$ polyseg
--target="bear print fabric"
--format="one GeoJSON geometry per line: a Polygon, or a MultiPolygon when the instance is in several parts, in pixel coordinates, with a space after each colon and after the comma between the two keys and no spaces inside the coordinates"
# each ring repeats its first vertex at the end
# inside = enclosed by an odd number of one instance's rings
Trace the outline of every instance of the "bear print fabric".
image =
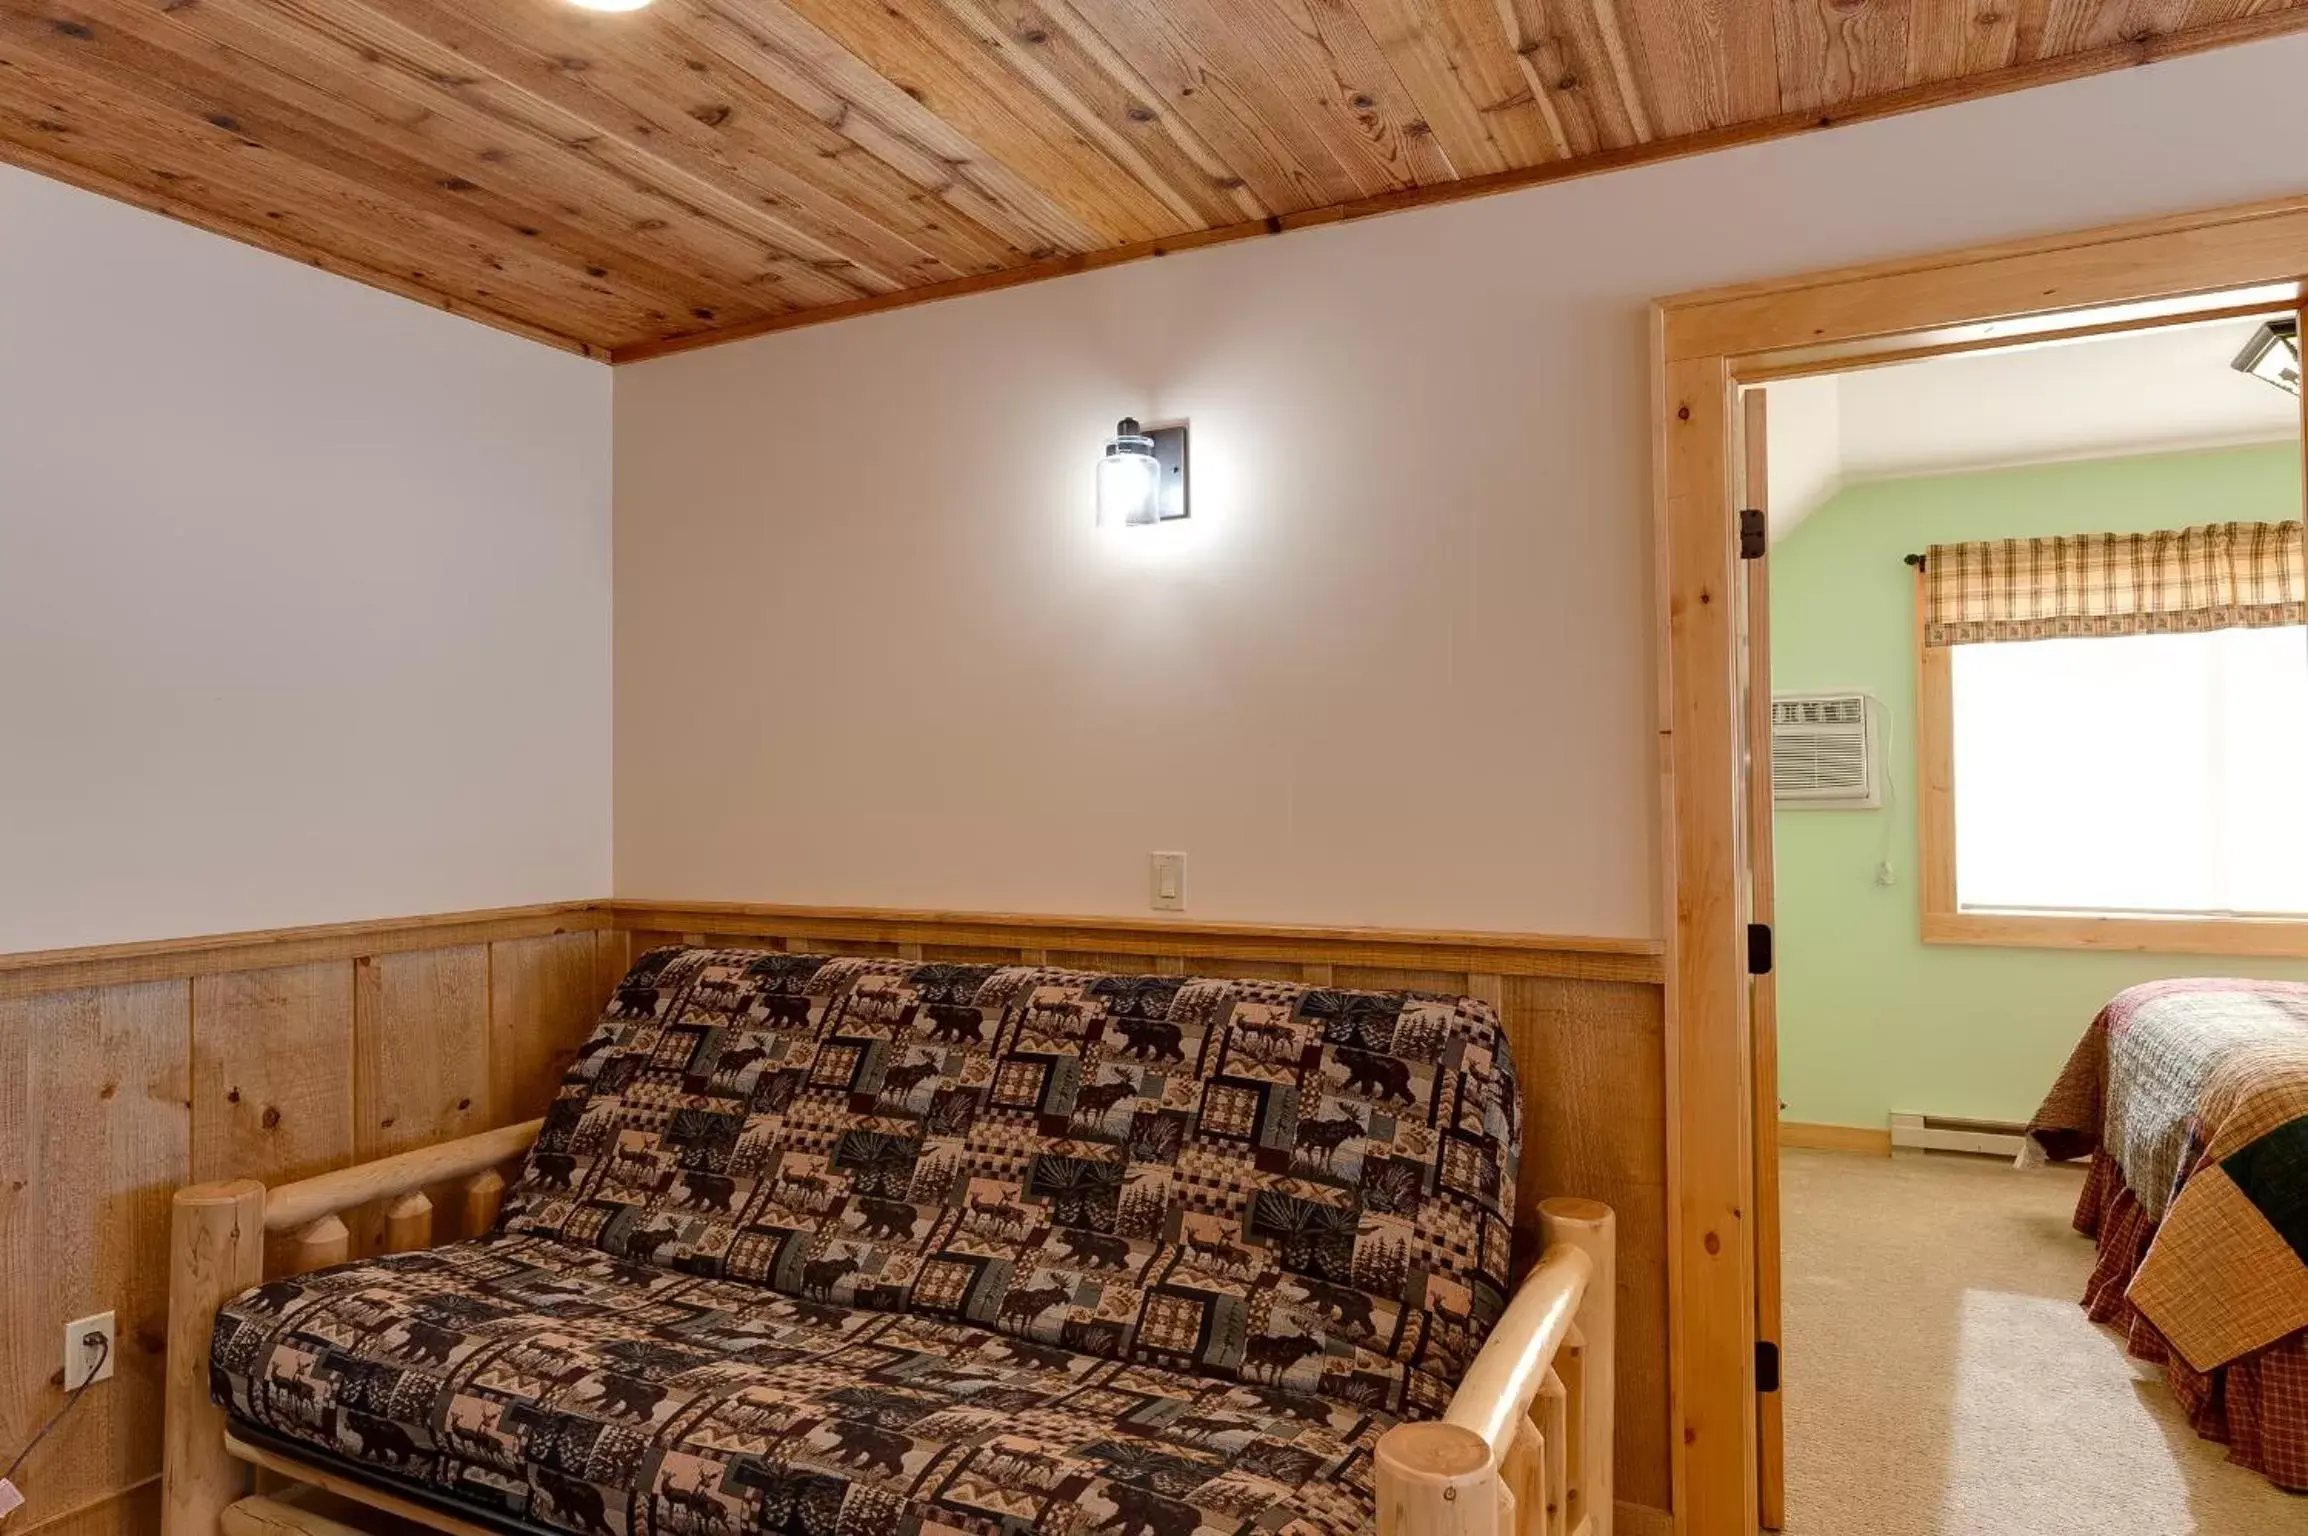
{"type": "Polygon", "coordinates": [[[603,1536],[929,1536],[1026,1531],[1124,1536],[1362,1536],[1373,1528],[1370,1455],[1391,1417],[1258,1384],[1218,1381],[1083,1355],[933,1317],[847,1309],[730,1280],[680,1274],[542,1238],[502,1235],[267,1283],[227,1304],[214,1329],[211,1388],[241,1431],[391,1486],[479,1523],[603,1536]]]}
{"type": "Polygon", "coordinates": [[[1423,1417],[1439,1414],[1505,1298],[1521,1099],[1495,1010],[1477,999],[1322,988],[1271,981],[1120,975],[675,947],[641,957],[567,1077],[508,1205],[507,1229],[686,1274],[741,1280],[825,1306],[909,1313],[1077,1352],[1423,1417]]]}

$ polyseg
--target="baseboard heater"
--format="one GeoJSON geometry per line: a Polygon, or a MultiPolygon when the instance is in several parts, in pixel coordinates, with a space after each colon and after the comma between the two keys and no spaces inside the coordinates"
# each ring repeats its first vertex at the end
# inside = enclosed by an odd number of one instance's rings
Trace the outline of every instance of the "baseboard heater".
{"type": "Polygon", "coordinates": [[[1894,1148],[1960,1152],[2017,1158],[2025,1143],[2025,1126],[2011,1123],[1926,1115],[1894,1113],[1891,1117],[1891,1139],[1894,1148]]]}

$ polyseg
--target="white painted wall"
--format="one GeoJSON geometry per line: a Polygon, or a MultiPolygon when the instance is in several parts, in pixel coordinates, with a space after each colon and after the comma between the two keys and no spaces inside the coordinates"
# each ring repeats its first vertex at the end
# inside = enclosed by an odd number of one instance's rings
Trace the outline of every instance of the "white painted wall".
{"type": "Polygon", "coordinates": [[[1854,372],[1833,381],[1839,394],[1840,475],[1850,481],[2296,439],[2301,431],[2299,401],[2282,390],[2231,367],[2234,359],[2258,328],[2255,322],[2234,320],[2032,346],[1996,353],[1951,356],[1854,372]]]}
{"type": "Polygon", "coordinates": [[[1839,490],[1844,478],[1843,451],[1842,378],[1834,375],[1784,379],[1768,386],[1766,415],[1769,539],[1774,545],[1788,536],[1839,490]]]}
{"type": "Polygon", "coordinates": [[[0,952],[601,895],[610,875],[609,370],[46,180],[0,166],[0,952]]]}
{"type": "Polygon", "coordinates": [[[617,887],[623,894],[1125,914],[1145,912],[1148,850],[1190,852],[1189,916],[1653,934],[1656,794],[1645,366],[1647,300],[1691,287],[2306,190],[2296,148],[2308,134],[2308,40],[2288,39],[1804,138],[791,333],[621,370],[617,376],[617,887]],[[1091,528],[1092,463],[1102,435],[1124,413],[1194,419],[1198,506],[1192,526],[1110,536],[1091,528]]]}

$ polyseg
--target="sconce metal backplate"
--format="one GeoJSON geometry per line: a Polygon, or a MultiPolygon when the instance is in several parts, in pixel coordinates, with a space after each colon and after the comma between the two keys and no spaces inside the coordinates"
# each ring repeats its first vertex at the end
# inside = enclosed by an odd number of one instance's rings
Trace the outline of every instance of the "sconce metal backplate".
{"type": "Polygon", "coordinates": [[[1189,433],[1187,423],[1141,427],[1144,434],[1153,440],[1155,457],[1160,470],[1160,519],[1166,521],[1180,519],[1190,515],[1190,478],[1188,448],[1189,433]]]}

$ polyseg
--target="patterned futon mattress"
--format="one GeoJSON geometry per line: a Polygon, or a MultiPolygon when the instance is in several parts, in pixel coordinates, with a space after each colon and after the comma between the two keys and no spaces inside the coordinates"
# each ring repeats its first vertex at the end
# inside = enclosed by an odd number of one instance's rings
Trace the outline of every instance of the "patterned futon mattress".
{"type": "Polygon", "coordinates": [[[674,946],[641,956],[562,1082],[495,1237],[276,1282],[235,1300],[219,1314],[212,1390],[247,1430],[501,1522],[605,1536],[901,1536],[952,1532],[1089,1536],[1347,1536],[1372,1528],[1369,1457],[1393,1417],[1439,1414],[1506,1300],[1522,1098],[1497,1010],[1479,999],[1281,983],[674,946]]]}
{"type": "Polygon", "coordinates": [[[735,1282],[674,1273],[544,1238],[502,1236],[275,1281],[229,1304],[215,1329],[214,1390],[239,1425],[344,1462],[388,1469],[398,1489],[508,1524],[595,1533],[795,1532],[815,1536],[901,1536],[943,1530],[1345,1536],[1371,1524],[1370,1450],[1392,1418],[1260,1384],[1198,1377],[1076,1353],[947,1321],[828,1305],[735,1282]]]}

